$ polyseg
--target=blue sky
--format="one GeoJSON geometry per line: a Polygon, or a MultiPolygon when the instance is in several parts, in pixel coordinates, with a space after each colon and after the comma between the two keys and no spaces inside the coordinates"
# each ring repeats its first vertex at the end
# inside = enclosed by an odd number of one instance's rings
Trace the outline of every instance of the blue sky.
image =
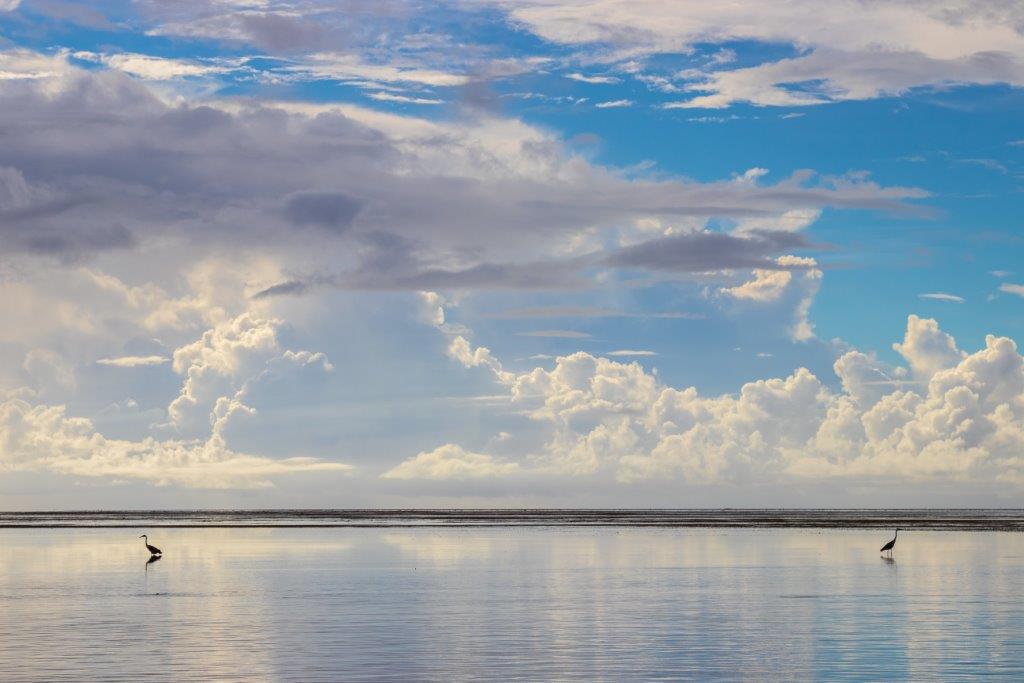
{"type": "Polygon", "coordinates": [[[1024,479],[1024,377],[1015,344],[1024,332],[1024,242],[1019,223],[1024,162],[1024,16],[1016,6],[979,7],[966,3],[732,3],[728,6],[606,0],[442,3],[188,2],[77,3],[60,0],[0,0],[0,285],[8,331],[0,337],[0,506],[11,508],[107,505],[659,505],[976,504],[1014,500],[1024,479]]]}

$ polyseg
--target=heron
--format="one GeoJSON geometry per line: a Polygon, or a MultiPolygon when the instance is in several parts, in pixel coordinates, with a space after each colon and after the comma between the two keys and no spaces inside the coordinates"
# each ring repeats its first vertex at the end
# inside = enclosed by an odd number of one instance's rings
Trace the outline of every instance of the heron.
{"type": "Polygon", "coordinates": [[[884,552],[888,551],[890,557],[897,540],[899,528],[898,530],[897,528],[893,539],[887,543],[881,548],[880,552],[884,552]]]}
{"type": "Polygon", "coordinates": [[[139,537],[145,539],[146,548],[150,551],[153,556],[157,556],[162,555],[162,551],[158,548],[148,543],[148,537],[144,534],[139,537]]]}

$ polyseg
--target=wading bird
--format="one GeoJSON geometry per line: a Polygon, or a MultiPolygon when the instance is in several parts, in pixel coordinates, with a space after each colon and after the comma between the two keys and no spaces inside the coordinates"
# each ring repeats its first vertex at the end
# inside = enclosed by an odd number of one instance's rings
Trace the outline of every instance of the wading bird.
{"type": "Polygon", "coordinates": [[[899,528],[897,529],[893,539],[887,543],[881,548],[880,552],[884,552],[888,551],[891,557],[892,550],[895,546],[898,535],[899,528]]]}
{"type": "Polygon", "coordinates": [[[162,555],[162,551],[158,548],[148,543],[148,539],[147,535],[142,535],[139,537],[145,539],[145,544],[147,548],[151,553],[153,556],[162,555]]]}

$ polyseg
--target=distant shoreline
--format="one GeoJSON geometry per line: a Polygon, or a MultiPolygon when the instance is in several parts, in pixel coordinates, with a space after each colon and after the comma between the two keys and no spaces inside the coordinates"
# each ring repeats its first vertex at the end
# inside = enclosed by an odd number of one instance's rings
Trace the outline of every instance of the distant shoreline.
{"type": "Polygon", "coordinates": [[[898,527],[906,529],[980,531],[1024,531],[1024,509],[730,509],[626,510],[512,509],[489,510],[471,509],[429,510],[203,510],[0,512],[0,529],[37,528],[264,528],[351,528],[542,527],[697,528],[741,528],[865,529],[898,527]]]}

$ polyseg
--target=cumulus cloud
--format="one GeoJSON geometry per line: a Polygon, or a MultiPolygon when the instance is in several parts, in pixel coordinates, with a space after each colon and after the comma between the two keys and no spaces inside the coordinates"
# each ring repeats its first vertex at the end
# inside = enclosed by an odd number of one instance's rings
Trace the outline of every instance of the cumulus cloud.
{"type": "Polygon", "coordinates": [[[481,367],[493,372],[498,381],[505,384],[512,382],[515,375],[503,369],[501,362],[485,347],[474,347],[463,335],[458,335],[451,340],[447,349],[447,355],[467,368],[476,368],[481,367]]]}
{"type": "MultiPolygon", "coordinates": [[[[195,342],[181,346],[173,353],[172,370],[185,377],[179,394],[168,407],[165,426],[186,438],[125,440],[105,437],[88,418],[69,416],[66,407],[51,401],[30,403],[24,397],[10,396],[0,404],[0,470],[42,470],[67,475],[142,480],[159,485],[173,484],[195,488],[260,488],[271,486],[273,477],[300,472],[349,472],[351,466],[307,457],[270,458],[234,450],[227,443],[234,424],[253,417],[268,395],[283,401],[297,402],[294,383],[307,392],[313,384],[308,373],[318,376],[334,370],[324,354],[282,348],[278,338],[283,322],[246,312],[210,328],[195,342]]],[[[67,395],[75,384],[73,369],[62,356],[46,349],[34,349],[26,355],[24,367],[35,383],[34,399],[67,395]]],[[[164,364],[170,359],[157,355],[104,358],[96,362],[105,365],[126,368],[164,364]]]]}
{"type": "Polygon", "coordinates": [[[502,462],[487,454],[470,452],[455,444],[445,444],[431,451],[424,451],[382,474],[383,479],[460,480],[483,478],[502,477],[517,473],[520,468],[517,462],[502,462]]]}
{"type": "Polygon", "coordinates": [[[70,362],[60,354],[48,349],[32,349],[26,355],[22,367],[31,379],[34,389],[44,396],[63,395],[75,388],[76,384],[74,370],[70,362]]]}
{"type": "Polygon", "coordinates": [[[781,308],[788,311],[791,321],[789,328],[790,335],[794,340],[803,341],[814,338],[813,326],[809,319],[810,308],[819,289],[823,273],[813,258],[784,255],[774,261],[779,268],[794,268],[800,271],[753,269],[752,279],[733,287],[724,287],[719,290],[722,295],[743,302],[749,302],[761,306],[781,304],[781,308]]]}
{"type": "Polygon", "coordinates": [[[324,472],[345,473],[352,469],[347,465],[303,457],[275,459],[234,452],[228,448],[218,433],[205,440],[159,440],[148,438],[138,441],[108,439],[98,433],[89,419],[68,417],[62,405],[33,405],[17,399],[0,403],[0,470],[44,470],[59,474],[114,479],[136,479],[159,485],[175,484],[192,488],[263,488],[271,486],[273,477],[303,472],[324,472]]]}
{"type": "MultiPolygon", "coordinates": [[[[910,316],[905,341],[898,345],[920,382],[904,382],[905,370],[889,367],[858,351],[845,352],[834,364],[842,389],[834,391],[803,367],[787,377],[747,382],[737,394],[705,398],[693,388],[677,389],[662,384],[637,363],[625,364],[581,352],[557,358],[551,371],[539,368],[520,374],[502,373],[501,382],[509,387],[512,403],[548,432],[543,452],[530,457],[530,471],[595,477],[604,473],[623,482],[668,477],[699,483],[769,482],[815,478],[923,480],[936,479],[999,481],[1015,486],[1024,485],[1023,432],[1020,425],[1024,410],[1024,363],[1012,339],[988,336],[985,348],[971,354],[962,353],[934,321],[910,316]]],[[[492,358],[486,349],[475,349],[476,357],[492,358]]]]}
{"type": "Polygon", "coordinates": [[[309,369],[321,374],[334,369],[323,353],[282,349],[278,334],[283,324],[282,320],[257,317],[249,312],[206,331],[200,339],[174,350],[172,366],[174,371],[185,378],[179,394],[168,406],[168,420],[166,426],[183,433],[202,433],[219,420],[225,422],[235,415],[251,414],[251,409],[243,402],[258,384],[277,374],[309,369]]]}
{"type": "Polygon", "coordinates": [[[932,319],[923,319],[911,314],[908,319],[906,334],[903,343],[893,343],[893,349],[905,358],[916,376],[923,381],[927,381],[938,372],[956,366],[966,354],[957,349],[953,337],[939,328],[937,322],[932,319]]]}

